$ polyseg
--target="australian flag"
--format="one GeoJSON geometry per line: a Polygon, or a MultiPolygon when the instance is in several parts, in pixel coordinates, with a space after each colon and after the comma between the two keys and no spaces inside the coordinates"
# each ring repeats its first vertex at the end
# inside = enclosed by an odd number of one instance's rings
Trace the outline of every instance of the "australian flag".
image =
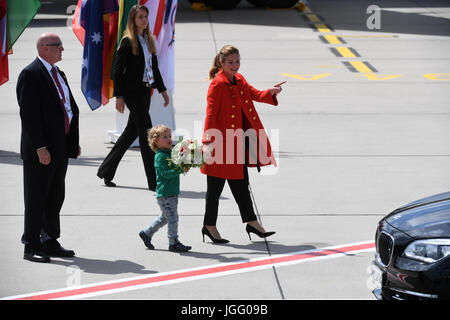
{"type": "Polygon", "coordinates": [[[85,32],[82,70],[81,89],[91,109],[94,110],[101,106],[102,102],[103,57],[104,38],[103,25],[103,15],[110,13],[118,9],[116,0],[82,0],[80,15],[80,25],[84,28],[85,32]]]}

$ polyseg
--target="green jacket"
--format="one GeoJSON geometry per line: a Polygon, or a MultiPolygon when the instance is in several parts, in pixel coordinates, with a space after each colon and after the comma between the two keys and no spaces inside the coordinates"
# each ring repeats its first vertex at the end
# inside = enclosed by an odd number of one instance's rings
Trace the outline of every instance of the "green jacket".
{"type": "Polygon", "coordinates": [[[169,163],[167,159],[171,157],[171,150],[161,150],[159,148],[155,155],[154,164],[156,175],[157,184],[156,191],[156,197],[159,198],[160,197],[178,195],[180,192],[180,181],[179,176],[182,172],[174,168],[169,168],[169,163]]]}

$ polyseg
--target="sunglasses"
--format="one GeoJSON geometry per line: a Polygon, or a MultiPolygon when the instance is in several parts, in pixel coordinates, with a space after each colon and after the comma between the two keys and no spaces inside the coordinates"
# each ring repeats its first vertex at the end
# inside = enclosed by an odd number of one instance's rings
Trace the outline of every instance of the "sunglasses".
{"type": "Polygon", "coordinates": [[[62,42],[58,42],[58,43],[42,44],[42,46],[54,46],[60,48],[63,46],[62,42]]]}

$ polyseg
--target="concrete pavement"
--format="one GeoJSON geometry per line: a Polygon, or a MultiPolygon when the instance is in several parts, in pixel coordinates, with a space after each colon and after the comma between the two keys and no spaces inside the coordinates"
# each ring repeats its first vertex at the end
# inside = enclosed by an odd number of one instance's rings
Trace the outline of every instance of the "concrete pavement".
{"type": "MultiPolygon", "coordinates": [[[[225,187],[220,204],[218,227],[224,237],[232,241],[226,245],[214,245],[201,239],[206,178],[194,169],[181,179],[179,235],[182,242],[194,248],[187,254],[169,253],[165,227],[154,236],[155,251],[146,250],[137,234],[160,213],[153,193],[148,191],[139,150],[133,148],[125,154],[114,180],[118,188],[106,188],[96,176],[97,168],[110,149],[105,132],[115,127],[114,101],[92,113],[80,90],[82,47],[67,24],[67,6],[77,1],[44,2],[39,13],[14,46],[14,55],[10,56],[10,81],[0,87],[0,172],[1,176],[0,233],[0,298],[55,289],[70,290],[75,285],[86,285],[224,264],[373,240],[378,220],[397,207],[422,197],[450,190],[450,116],[449,7],[446,1],[377,1],[381,10],[381,30],[368,30],[366,9],[374,1],[310,1],[309,9],[332,29],[321,33],[306,14],[295,10],[266,10],[254,8],[244,0],[231,11],[194,12],[186,1],[180,0],[176,18],[176,79],[174,100],[177,127],[193,132],[204,117],[208,70],[216,51],[226,44],[238,46],[241,54],[241,72],[255,88],[264,89],[287,79],[277,107],[257,104],[258,112],[273,144],[278,145],[279,168],[275,175],[250,172],[250,181],[260,220],[266,228],[278,232],[266,241],[254,238],[249,241],[229,188],[225,187]],[[51,264],[35,264],[22,260],[23,202],[22,167],[19,155],[20,125],[15,89],[18,72],[36,56],[34,44],[38,34],[51,29],[61,36],[65,49],[60,67],[66,73],[80,109],[81,158],[71,162],[67,175],[66,198],[61,215],[62,246],[76,250],[74,259],[53,259],[51,264]],[[365,61],[378,72],[351,71],[343,62],[365,61]],[[361,57],[337,57],[331,50],[334,46],[353,48],[361,57]],[[346,42],[339,44],[324,43],[320,35],[337,35],[346,42]]],[[[367,269],[373,257],[373,250],[320,260],[314,260],[198,279],[189,278],[175,283],[163,282],[153,287],[132,287],[125,291],[95,295],[89,299],[274,299],[374,299],[367,286],[367,269]]]]}

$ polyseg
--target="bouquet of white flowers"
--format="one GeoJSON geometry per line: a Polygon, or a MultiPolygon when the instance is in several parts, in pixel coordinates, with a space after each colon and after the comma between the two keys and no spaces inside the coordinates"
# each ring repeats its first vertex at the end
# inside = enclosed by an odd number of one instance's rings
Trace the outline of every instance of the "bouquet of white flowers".
{"type": "Polygon", "coordinates": [[[173,167],[184,173],[186,172],[186,169],[195,168],[197,167],[200,168],[204,166],[205,160],[201,144],[199,144],[196,140],[184,139],[183,140],[180,136],[179,140],[172,150],[171,154],[171,158],[168,158],[169,163],[169,167],[173,167]]]}

